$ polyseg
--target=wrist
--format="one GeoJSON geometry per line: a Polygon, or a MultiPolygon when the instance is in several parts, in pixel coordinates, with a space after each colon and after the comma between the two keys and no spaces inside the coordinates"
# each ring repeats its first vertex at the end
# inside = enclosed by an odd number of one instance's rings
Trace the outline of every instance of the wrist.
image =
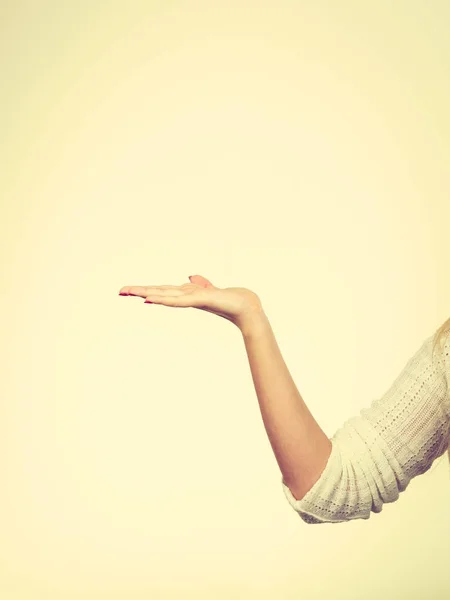
{"type": "Polygon", "coordinates": [[[270,328],[270,324],[266,314],[262,308],[257,309],[253,309],[242,316],[238,326],[244,338],[253,338],[265,333],[270,328]]]}

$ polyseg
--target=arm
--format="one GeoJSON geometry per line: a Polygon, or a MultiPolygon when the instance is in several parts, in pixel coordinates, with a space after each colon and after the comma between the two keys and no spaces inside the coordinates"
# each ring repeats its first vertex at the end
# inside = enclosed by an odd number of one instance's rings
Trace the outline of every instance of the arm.
{"type": "Polygon", "coordinates": [[[358,415],[348,419],[329,440],[309,411],[289,374],[258,296],[246,288],[217,288],[202,276],[191,276],[191,283],[180,286],[125,286],[120,294],[144,296],[149,302],[169,306],[192,307],[211,312],[234,323],[242,333],[264,424],[283,477],[283,490],[289,502],[306,523],[336,523],[357,519],[368,519],[372,512],[381,512],[384,503],[394,502],[416,476],[426,472],[448,446],[450,430],[450,358],[450,339],[442,356],[435,361],[432,352],[434,335],[425,340],[386,392],[358,415]]]}
{"type": "Polygon", "coordinates": [[[258,311],[241,328],[256,392],[264,425],[277,461],[283,476],[283,482],[289,488],[296,499],[301,499],[311,488],[319,478],[326,465],[332,449],[332,443],[320,427],[309,410],[296,387],[282,356],[269,321],[263,311],[258,311]]]}
{"type": "MultiPolygon", "coordinates": [[[[358,415],[350,418],[328,439],[308,410],[293,382],[281,355],[269,323],[262,313],[245,323],[242,332],[265,427],[283,476],[282,483],[287,500],[306,523],[336,523],[357,519],[370,519],[371,512],[380,513],[384,503],[395,502],[413,478],[429,470],[435,459],[442,455],[449,443],[450,403],[448,377],[450,361],[432,359],[432,336],[428,337],[409,360],[386,392],[358,415]]],[[[444,355],[449,357],[450,339],[444,355]]]]}

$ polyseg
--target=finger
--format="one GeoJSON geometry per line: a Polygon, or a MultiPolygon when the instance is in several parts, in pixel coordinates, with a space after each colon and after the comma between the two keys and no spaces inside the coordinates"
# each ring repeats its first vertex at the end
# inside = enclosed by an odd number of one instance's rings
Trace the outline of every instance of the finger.
{"type": "Polygon", "coordinates": [[[214,287],[212,283],[207,279],[202,276],[198,275],[193,275],[195,276],[189,276],[190,281],[195,284],[199,285],[203,287],[214,287]]]}
{"type": "Polygon", "coordinates": [[[184,288],[182,287],[178,289],[156,290],[152,293],[146,295],[145,301],[155,304],[160,304],[168,306],[187,307],[201,307],[205,305],[207,291],[193,285],[190,289],[184,288]]]}
{"type": "Polygon", "coordinates": [[[130,295],[135,296],[146,297],[150,291],[159,293],[160,289],[161,290],[179,289],[179,286],[171,286],[165,285],[167,286],[126,286],[122,288],[119,292],[119,294],[124,295],[130,295]]]}
{"type": "Polygon", "coordinates": [[[151,295],[146,297],[144,303],[149,303],[156,304],[173,307],[193,307],[195,304],[195,302],[191,296],[179,295],[181,296],[168,295],[164,295],[151,295]]]}
{"type": "Polygon", "coordinates": [[[121,289],[119,293],[120,294],[124,295],[139,296],[144,297],[148,295],[147,288],[143,286],[126,286],[122,288],[121,289]]]}
{"type": "Polygon", "coordinates": [[[144,288],[152,290],[161,289],[177,289],[181,287],[179,286],[168,285],[164,285],[156,286],[149,285],[145,286],[142,287],[146,287],[144,288]]]}
{"type": "Polygon", "coordinates": [[[151,295],[168,297],[166,296],[178,296],[186,294],[186,289],[182,289],[181,287],[172,286],[165,289],[161,287],[157,288],[156,287],[148,288],[144,288],[145,292],[143,297],[147,297],[151,295]]]}

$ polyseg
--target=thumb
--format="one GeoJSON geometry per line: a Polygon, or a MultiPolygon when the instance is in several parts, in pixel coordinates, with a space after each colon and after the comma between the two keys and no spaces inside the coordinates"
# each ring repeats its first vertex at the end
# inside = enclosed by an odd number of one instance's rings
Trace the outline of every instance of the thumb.
{"type": "Polygon", "coordinates": [[[189,279],[191,283],[198,285],[205,288],[214,287],[212,283],[207,279],[199,275],[195,275],[193,276],[189,276],[189,279]]]}

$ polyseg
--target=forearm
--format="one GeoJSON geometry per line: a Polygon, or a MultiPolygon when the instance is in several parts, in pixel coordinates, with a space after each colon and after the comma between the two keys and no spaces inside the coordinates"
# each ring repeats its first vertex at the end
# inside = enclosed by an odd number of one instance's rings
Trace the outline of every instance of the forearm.
{"type": "Polygon", "coordinates": [[[284,481],[296,499],[302,499],[319,478],[325,468],[332,449],[332,444],[312,415],[302,398],[291,376],[282,356],[270,324],[264,312],[260,311],[245,323],[240,329],[243,337],[263,422],[284,481]]]}

